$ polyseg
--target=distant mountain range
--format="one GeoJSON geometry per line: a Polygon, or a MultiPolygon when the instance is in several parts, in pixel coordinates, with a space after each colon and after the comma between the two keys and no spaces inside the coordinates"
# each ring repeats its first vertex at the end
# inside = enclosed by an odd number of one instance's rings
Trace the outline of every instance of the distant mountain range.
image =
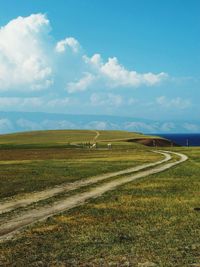
{"type": "Polygon", "coordinates": [[[43,130],[56,129],[88,129],[111,130],[123,130],[146,133],[152,134],[153,133],[200,133],[200,122],[194,121],[161,121],[151,120],[136,118],[115,116],[101,115],[80,115],[58,114],[45,113],[35,112],[31,113],[27,112],[0,112],[0,134],[7,133],[17,132],[22,131],[43,130]]]}

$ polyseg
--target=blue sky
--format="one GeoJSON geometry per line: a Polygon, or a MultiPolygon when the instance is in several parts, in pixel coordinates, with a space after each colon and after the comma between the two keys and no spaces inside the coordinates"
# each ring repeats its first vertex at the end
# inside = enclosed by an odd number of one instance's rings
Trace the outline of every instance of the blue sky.
{"type": "Polygon", "coordinates": [[[60,0],[56,1],[28,0],[0,0],[0,69],[0,111],[39,111],[78,114],[105,114],[137,117],[160,120],[199,120],[200,80],[200,18],[199,14],[200,6],[200,1],[196,0],[100,0],[60,0]]]}

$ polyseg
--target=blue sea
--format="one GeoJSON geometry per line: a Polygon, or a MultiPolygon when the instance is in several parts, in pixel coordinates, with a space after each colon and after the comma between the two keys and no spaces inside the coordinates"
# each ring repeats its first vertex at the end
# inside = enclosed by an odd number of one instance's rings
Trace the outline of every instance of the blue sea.
{"type": "Polygon", "coordinates": [[[200,134],[156,134],[159,136],[163,137],[172,141],[179,145],[184,146],[200,146],[200,134]]]}

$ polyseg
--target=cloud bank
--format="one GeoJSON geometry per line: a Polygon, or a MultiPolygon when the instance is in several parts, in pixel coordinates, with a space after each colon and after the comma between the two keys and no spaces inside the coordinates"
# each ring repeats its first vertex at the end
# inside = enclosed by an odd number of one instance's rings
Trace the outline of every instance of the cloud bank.
{"type": "Polygon", "coordinates": [[[118,61],[117,57],[111,57],[104,61],[102,56],[97,53],[90,57],[84,53],[79,41],[72,37],[67,37],[62,40],[55,40],[51,33],[51,29],[50,22],[45,14],[33,14],[27,17],[19,17],[10,21],[8,24],[0,28],[0,91],[25,91],[25,92],[42,90],[59,86],[59,89],[69,93],[73,93],[82,92],[95,87],[109,89],[118,88],[133,88],[141,86],[153,86],[158,84],[167,78],[167,74],[163,72],[156,74],[151,72],[145,73],[139,73],[134,70],[129,70],[118,61]],[[62,68],[58,76],[58,72],[62,68]]]}

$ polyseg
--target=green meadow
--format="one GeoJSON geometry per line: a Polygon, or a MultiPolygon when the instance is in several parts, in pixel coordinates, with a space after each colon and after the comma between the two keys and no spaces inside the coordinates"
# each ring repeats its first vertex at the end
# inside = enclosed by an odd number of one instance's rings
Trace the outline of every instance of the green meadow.
{"type": "MultiPolygon", "coordinates": [[[[172,267],[197,267],[200,262],[200,184],[199,179],[200,157],[200,148],[178,148],[165,148],[188,155],[189,160],[162,173],[152,175],[127,184],[107,193],[96,199],[92,199],[85,204],[27,227],[13,239],[0,243],[0,266],[91,266],[95,266],[172,267]]],[[[12,140],[11,135],[1,136],[0,143],[5,145],[0,149],[0,194],[1,200],[65,183],[75,181],[100,174],[124,169],[145,163],[160,160],[162,156],[152,152],[152,148],[124,141],[138,134],[132,133],[125,133],[123,138],[122,132],[100,132],[99,141],[101,145],[95,150],[90,150],[85,147],[49,147],[49,144],[60,144],[66,142],[66,132],[55,131],[58,140],[54,135],[47,140],[45,133],[41,136],[37,133],[23,133],[22,139],[17,137],[12,140]],[[112,140],[113,147],[110,151],[101,140],[112,140]],[[24,148],[23,144],[34,144],[39,147],[24,148]]],[[[69,134],[69,140],[76,143],[89,142],[95,137],[96,133],[83,131],[85,138],[81,137],[81,133],[77,135],[69,134]]]]}
{"type": "MultiPolygon", "coordinates": [[[[18,146],[30,145],[35,146],[64,146],[70,143],[77,143],[92,142],[97,134],[96,130],[51,130],[47,131],[36,131],[15,133],[4,135],[0,135],[0,146],[6,146],[10,145],[11,147],[18,146]]],[[[142,134],[123,131],[98,131],[100,135],[99,136],[97,141],[118,140],[135,139],[133,138],[147,137],[142,134]]]]}
{"type": "Polygon", "coordinates": [[[133,146],[131,148],[124,150],[120,149],[104,150],[98,150],[68,149],[28,149],[0,150],[0,199],[6,197],[11,197],[17,194],[21,194],[41,190],[64,183],[72,182],[89,177],[110,172],[121,170],[148,162],[152,162],[160,159],[161,156],[150,151],[133,146]]]}

